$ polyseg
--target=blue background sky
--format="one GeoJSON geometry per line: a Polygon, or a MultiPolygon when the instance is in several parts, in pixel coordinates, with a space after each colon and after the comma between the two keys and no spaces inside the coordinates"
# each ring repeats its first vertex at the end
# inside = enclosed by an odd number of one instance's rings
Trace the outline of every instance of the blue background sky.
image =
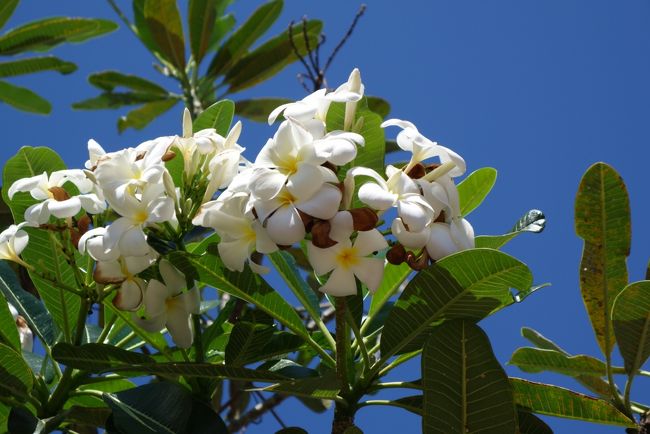
{"type": "MultiPolygon", "coordinates": [[[[524,302],[481,323],[492,340],[497,357],[504,364],[515,349],[527,343],[519,336],[522,325],[535,328],[574,354],[600,355],[578,289],[578,272],[581,244],[573,229],[573,201],[581,175],[593,161],[606,161],[618,169],[628,186],[632,203],[633,241],[629,265],[631,280],[642,279],[650,253],[648,182],[650,113],[650,5],[646,0],[562,0],[386,1],[368,0],[368,9],[351,41],[346,45],[328,75],[331,86],[345,80],[352,67],[360,67],[368,93],[386,98],[392,105],[392,116],[412,120],[424,134],[456,150],[467,160],[469,171],[487,165],[499,169],[497,185],[482,207],[469,217],[478,235],[504,233],[529,208],[544,210],[549,223],[543,235],[523,235],[505,249],[531,266],[537,282],[553,283],[524,302]]],[[[48,73],[9,80],[33,89],[53,102],[53,114],[47,117],[25,114],[0,104],[1,143],[0,160],[4,162],[23,145],[47,145],[59,152],[70,166],[81,166],[87,157],[86,141],[93,137],[109,150],[129,146],[156,136],[180,133],[180,106],[140,132],[117,133],[115,122],[121,111],[80,112],[70,109],[70,103],[98,94],[85,80],[89,73],[109,69],[138,74],[171,86],[152,69],[153,58],[123,26],[118,32],[82,45],[58,47],[53,53],[80,66],[71,77],[48,73]]],[[[330,48],[348,26],[359,3],[340,0],[324,2],[289,0],[274,32],[305,15],[324,20],[330,48]]],[[[40,17],[63,15],[116,18],[105,1],[35,0],[23,2],[8,24],[9,28],[40,17]]],[[[420,419],[402,410],[372,406],[358,412],[358,425],[368,433],[419,432],[420,419]]],[[[292,399],[277,410],[286,421],[315,433],[329,433],[331,414],[313,415],[292,399]]],[[[304,93],[294,77],[301,70],[296,64],[274,79],[241,96],[303,97],[304,93]]],[[[557,433],[621,433],[624,429],[545,418],[557,433]]],[[[240,143],[247,147],[249,159],[274,131],[268,126],[246,123],[240,143]]],[[[556,375],[530,375],[508,366],[509,374],[550,382],[581,390],[575,381],[556,375]]],[[[633,393],[637,400],[650,401],[650,378],[638,378],[633,393]]],[[[241,1],[231,8],[241,22],[259,2],[241,1]]],[[[271,433],[280,427],[270,416],[260,425],[250,426],[249,433],[271,433]]],[[[397,372],[406,381],[419,375],[416,362],[397,372]]],[[[118,1],[128,11],[130,1],[118,1]]]]}

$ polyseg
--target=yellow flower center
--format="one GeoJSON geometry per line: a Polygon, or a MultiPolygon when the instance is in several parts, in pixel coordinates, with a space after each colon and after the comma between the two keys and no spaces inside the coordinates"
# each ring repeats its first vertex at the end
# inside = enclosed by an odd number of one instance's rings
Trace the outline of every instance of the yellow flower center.
{"type": "Polygon", "coordinates": [[[356,249],[353,247],[347,247],[338,252],[336,258],[336,262],[342,267],[346,269],[359,263],[359,258],[356,249]]]}
{"type": "Polygon", "coordinates": [[[136,223],[141,224],[145,223],[147,221],[148,217],[148,215],[146,211],[139,211],[134,215],[133,219],[136,223]]]}
{"type": "Polygon", "coordinates": [[[296,173],[298,170],[298,166],[301,160],[298,156],[289,156],[279,163],[278,170],[283,174],[289,176],[296,173]]]}
{"type": "Polygon", "coordinates": [[[281,206],[287,206],[293,204],[296,200],[296,199],[287,189],[283,189],[278,195],[278,199],[281,204],[281,206]]]}
{"type": "Polygon", "coordinates": [[[248,227],[244,229],[243,238],[246,242],[252,242],[256,241],[256,232],[250,227],[248,227]]]}

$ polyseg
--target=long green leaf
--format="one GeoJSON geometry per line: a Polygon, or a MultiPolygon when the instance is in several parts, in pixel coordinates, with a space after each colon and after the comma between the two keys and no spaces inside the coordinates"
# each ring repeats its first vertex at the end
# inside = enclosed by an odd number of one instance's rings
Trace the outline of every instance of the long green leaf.
{"type": "Polygon", "coordinates": [[[334,373],[330,371],[325,375],[321,377],[314,377],[300,378],[290,381],[286,381],[266,387],[262,390],[271,391],[277,393],[300,397],[321,399],[340,400],[339,395],[339,384],[334,373]]]}
{"type": "Polygon", "coordinates": [[[614,300],[627,284],[628,277],[626,259],[629,254],[631,239],[630,209],[627,191],[622,179],[614,169],[603,163],[596,163],[588,169],[582,178],[575,202],[575,226],[577,234],[585,241],[580,268],[580,285],[584,301],[601,350],[608,357],[615,343],[615,339],[610,318],[611,310],[614,300]]]}
{"type": "Polygon", "coordinates": [[[269,259],[285,282],[307,311],[312,318],[320,318],[320,309],[318,297],[314,291],[306,282],[299,273],[295,260],[291,254],[283,251],[279,251],[268,255],[269,259]]]}
{"type": "Polygon", "coordinates": [[[100,19],[63,17],[54,17],[31,22],[27,24],[11,30],[0,37],[0,55],[10,55],[26,51],[45,51],[65,42],[77,43],[112,32],[119,27],[111,21],[100,19]]]}
{"type": "Polygon", "coordinates": [[[281,105],[291,103],[292,100],[281,98],[258,98],[254,99],[240,100],[235,102],[235,110],[238,115],[257,122],[267,123],[268,117],[272,110],[281,105]]]}
{"type": "Polygon", "coordinates": [[[167,100],[168,96],[159,94],[150,94],[130,92],[119,93],[109,92],[105,92],[98,96],[71,104],[74,109],[81,110],[113,109],[129,105],[137,105],[157,101],[167,100]]]}
{"type": "Polygon", "coordinates": [[[19,2],[19,0],[4,0],[0,5],[0,27],[1,29],[11,16],[13,13],[19,2]]]}
{"type": "Polygon", "coordinates": [[[524,347],[516,350],[508,364],[514,365],[526,372],[536,373],[546,371],[556,372],[572,376],[587,375],[593,375],[600,377],[606,375],[606,364],[603,362],[593,357],[585,355],[570,356],[554,350],[524,347]]]}
{"type": "Polygon", "coordinates": [[[391,109],[389,102],[380,97],[372,96],[367,96],[368,108],[372,111],[377,114],[383,119],[387,118],[390,113],[391,109]]]}
{"type": "Polygon", "coordinates": [[[0,77],[5,77],[29,74],[44,71],[56,71],[65,74],[73,73],[78,67],[73,63],[64,61],[54,56],[44,56],[42,57],[37,57],[5,62],[0,62],[0,77]]]}
{"type": "MultiPolygon", "coordinates": [[[[20,339],[15,321],[9,307],[8,302],[3,295],[0,299],[0,342],[10,347],[16,351],[21,351],[20,339]]],[[[0,282],[1,286],[4,282],[0,282]]]]}
{"type": "Polygon", "coordinates": [[[553,434],[552,429],[544,422],[540,419],[534,415],[530,413],[525,411],[519,410],[517,415],[518,419],[519,431],[520,434],[553,434]]]}
{"type": "Polygon", "coordinates": [[[465,320],[456,320],[447,322],[433,331],[425,343],[422,359],[422,380],[424,400],[423,405],[422,432],[427,434],[438,433],[442,434],[459,433],[514,434],[517,430],[517,421],[512,391],[505,372],[496,359],[487,336],[477,325],[465,320]]]}
{"type": "Polygon", "coordinates": [[[49,114],[51,111],[51,104],[46,100],[32,91],[26,88],[17,86],[4,81],[0,81],[0,102],[3,102],[19,110],[39,114],[49,114]]]}
{"type": "MultiPolygon", "coordinates": [[[[286,31],[271,39],[243,57],[229,69],[223,81],[229,85],[228,93],[235,93],[260,83],[270,78],[298,59],[289,37],[289,33],[286,31]]],[[[312,20],[307,22],[307,35],[310,49],[314,49],[317,44],[322,27],[322,21],[312,20]]],[[[302,24],[293,26],[293,43],[300,54],[304,56],[308,53],[307,44],[302,32],[302,24]]]]}
{"type": "Polygon", "coordinates": [[[260,6],[224,43],[215,55],[208,68],[208,75],[213,76],[217,76],[229,70],[232,65],[248,52],[247,51],[270,27],[278,18],[283,6],[283,0],[274,0],[260,6]]]}
{"type": "Polygon", "coordinates": [[[165,99],[163,100],[149,102],[138,108],[131,111],[118,119],[117,127],[120,133],[124,132],[127,128],[133,128],[139,130],[143,129],[145,127],[155,119],[176,105],[178,101],[177,99],[165,99]]]}
{"type": "Polygon", "coordinates": [[[188,19],[191,51],[197,64],[200,63],[209,47],[217,13],[215,0],[190,0],[188,8],[188,19]]]}
{"type": "Polygon", "coordinates": [[[21,401],[26,401],[33,386],[33,378],[31,370],[20,354],[3,344],[0,344],[0,395],[15,398],[21,401]]]}
{"type": "Polygon", "coordinates": [[[602,424],[635,427],[635,422],[629,419],[608,402],[585,395],[563,388],[546,384],[532,382],[517,378],[511,378],[510,382],[513,388],[515,401],[518,406],[530,412],[552,416],[598,423],[602,424]]]}
{"type": "Polygon", "coordinates": [[[503,235],[485,236],[478,236],[475,240],[476,247],[499,249],[500,248],[514,238],[519,235],[526,232],[535,233],[540,233],[544,230],[546,222],[545,215],[540,211],[534,209],[529,211],[520,218],[511,230],[511,231],[503,235]]]}
{"type": "Polygon", "coordinates": [[[145,0],[143,14],[151,36],[163,55],[175,66],[180,70],[183,70],[185,66],[185,45],[181,18],[176,4],[176,0],[145,0]]]}
{"type": "Polygon", "coordinates": [[[379,312],[388,300],[397,292],[399,288],[412,272],[413,270],[405,263],[398,265],[387,264],[384,270],[384,274],[380,285],[373,295],[369,311],[369,315],[372,316],[379,312]]]}
{"type": "Polygon", "coordinates": [[[383,359],[397,353],[419,349],[411,344],[413,340],[427,331],[433,322],[453,318],[480,320],[494,311],[514,302],[510,288],[516,288],[524,292],[532,286],[532,275],[527,266],[511,256],[495,250],[485,249],[474,249],[460,252],[442,259],[432,266],[416,275],[409,283],[391,311],[385,325],[381,340],[381,351],[383,359]]]}
{"type": "Polygon", "coordinates": [[[251,356],[251,354],[255,354],[273,335],[274,329],[273,325],[261,324],[245,321],[238,321],[233,328],[230,334],[230,338],[225,349],[225,359],[227,364],[233,366],[243,366],[251,356]]]}
{"type": "Polygon", "coordinates": [[[235,109],[235,104],[230,100],[224,99],[213,104],[202,112],[193,122],[193,131],[197,132],[204,129],[210,128],[214,128],[217,133],[225,137],[230,129],[235,109]]]}
{"type": "Polygon", "coordinates": [[[643,365],[650,355],[650,280],[631,283],[621,292],[613,303],[612,318],[614,330],[621,353],[623,357],[628,375],[633,376],[643,365]]]}
{"type": "Polygon", "coordinates": [[[489,167],[484,167],[473,172],[465,178],[462,182],[458,184],[458,190],[461,214],[465,216],[469,214],[480,205],[492,189],[495,184],[497,177],[497,173],[496,169],[489,167]]]}
{"type": "Polygon", "coordinates": [[[151,94],[157,94],[167,96],[168,92],[164,88],[153,82],[139,76],[124,74],[118,71],[105,71],[91,74],[88,78],[90,84],[106,91],[112,91],[117,87],[124,87],[138,93],[151,94]]]}

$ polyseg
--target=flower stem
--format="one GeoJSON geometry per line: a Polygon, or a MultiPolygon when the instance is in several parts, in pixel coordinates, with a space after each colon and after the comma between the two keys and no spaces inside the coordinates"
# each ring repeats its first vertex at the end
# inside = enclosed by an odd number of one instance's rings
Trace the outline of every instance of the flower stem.
{"type": "Polygon", "coordinates": [[[355,342],[360,350],[364,361],[364,372],[370,368],[371,364],[369,355],[363,337],[352,316],[349,310],[345,310],[345,315],[347,322],[352,330],[355,337],[355,342]]]}
{"type": "MultiPolygon", "coordinates": [[[[336,297],[335,301],[336,313],[335,319],[336,323],[336,369],[337,377],[340,383],[340,396],[347,400],[349,398],[350,390],[347,368],[348,330],[346,322],[346,313],[347,305],[345,297],[336,297]]],[[[343,403],[337,401],[335,408],[334,419],[332,423],[332,434],[341,434],[348,428],[354,425],[354,409],[350,407],[348,402],[343,403]]]]}

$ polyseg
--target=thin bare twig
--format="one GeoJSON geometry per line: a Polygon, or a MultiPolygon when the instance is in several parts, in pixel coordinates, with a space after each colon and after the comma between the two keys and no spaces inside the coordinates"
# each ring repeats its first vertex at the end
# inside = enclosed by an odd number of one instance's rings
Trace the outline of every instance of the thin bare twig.
{"type": "Polygon", "coordinates": [[[308,76],[310,80],[314,79],[310,66],[305,60],[303,56],[301,55],[299,50],[294,41],[293,28],[295,22],[291,21],[288,29],[289,35],[289,40],[293,50],[296,56],[300,61],[303,65],[307,71],[308,76]]]}
{"type": "Polygon", "coordinates": [[[286,399],[287,397],[283,395],[275,394],[269,398],[255,405],[253,409],[244,414],[238,419],[231,423],[228,428],[230,432],[237,432],[251,423],[255,422],[267,412],[273,409],[286,399]]]}
{"type": "Polygon", "coordinates": [[[329,57],[323,69],[324,74],[325,73],[340,50],[349,39],[351,36],[359,20],[366,10],[366,5],[362,4],[359,9],[351,25],[348,29],[346,33],[329,57]]]}

